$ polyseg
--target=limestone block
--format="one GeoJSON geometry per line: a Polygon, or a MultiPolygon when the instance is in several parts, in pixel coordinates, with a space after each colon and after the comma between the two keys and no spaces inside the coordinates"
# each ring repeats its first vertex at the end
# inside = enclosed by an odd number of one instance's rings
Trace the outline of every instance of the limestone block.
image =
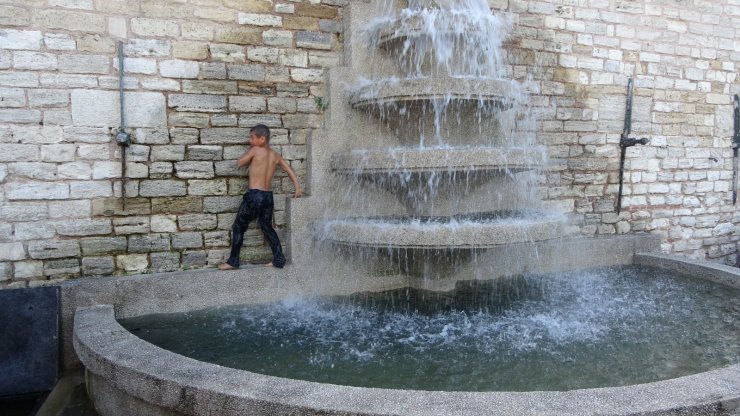
{"type": "Polygon", "coordinates": [[[63,130],[57,126],[27,126],[15,125],[11,127],[13,141],[15,142],[25,144],[52,144],[61,142],[63,139],[63,130]]]}
{"type": "Polygon", "coordinates": [[[158,273],[175,271],[180,268],[180,253],[174,252],[165,252],[161,253],[153,253],[150,255],[151,261],[151,270],[158,273]]]}
{"type": "Polygon", "coordinates": [[[12,243],[0,243],[0,261],[11,261],[24,260],[26,256],[23,244],[19,242],[12,243]]]}
{"type": "Polygon", "coordinates": [[[84,52],[90,52],[112,54],[117,51],[116,44],[112,38],[98,34],[83,34],[77,40],[77,50],[84,52]]]}
{"type": "Polygon", "coordinates": [[[172,248],[175,249],[199,248],[203,247],[203,235],[198,232],[181,232],[172,235],[172,248]]]}
{"type": "Polygon", "coordinates": [[[265,97],[231,96],[229,99],[229,110],[233,112],[242,112],[257,113],[267,111],[267,105],[265,97]]]}
{"type": "Polygon", "coordinates": [[[80,271],[79,263],[79,259],[62,259],[58,260],[52,260],[44,262],[44,268],[43,275],[48,277],[50,276],[59,278],[68,276],[70,277],[78,275],[80,271]]]}
{"type": "Polygon", "coordinates": [[[80,236],[101,235],[110,234],[112,231],[111,221],[108,219],[77,219],[71,220],[56,221],[54,224],[59,235],[66,236],[80,236]]]}
{"type": "Polygon", "coordinates": [[[269,15],[270,14],[248,13],[238,13],[237,18],[237,22],[243,25],[266,26],[278,27],[282,26],[283,21],[281,16],[269,15]]]}
{"type": "MultiPolygon", "coordinates": [[[[73,90],[71,94],[73,124],[80,126],[120,126],[120,114],[119,93],[115,91],[83,90],[73,90]]],[[[156,92],[128,92],[124,94],[125,116],[126,127],[155,127],[166,126],[167,120],[164,94],[156,92]]]]}
{"type": "Polygon", "coordinates": [[[66,199],[70,197],[70,189],[69,185],[62,183],[32,182],[25,182],[23,183],[10,183],[6,184],[6,196],[8,200],[37,200],[66,199]]]}
{"type": "Polygon", "coordinates": [[[165,213],[177,213],[198,212],[202,212],[202,198],[198,197],[189,196],[187,197],[161,198],[152,198],[151,202],[152,204],[152,213],[158,214],[165,213]]]}
{"type": "Polygon", "coordinates": [[[228,64],[227,67],[228,71],[228,75],[230,79],[250,81],[265,81],[266,77],[266,70],[263,65],[255,64],[228,64]]]}
{"type": "Polygon", "coordinates": [[[209,45],[212,60],[217,61],[233,63],[246,62],[246,54],[244,46],[229,44],[211,44],[209,45]]]}
{"type": "Polygon", "coordinates": [[[11,163],[5,168],[15,177],[42,180],[53,180],[57,179],[57,168],[55,164],[49,163],[25,162],[17,162],[15,163],[11,163]]]}
{"type": "Polygon", "coordinates": [[[211,20],[228,23],[235,22],[236,18],[234,11],[224,9],[220,8],[211,8],[199,7],[194,11],[194,15],[204,19],[211,20]]]}
{"type": "Polygon", "coordinates": [[[177,21],[171,20],[144,18],[137,17],[131,19],[131,30],[134,34],[146,37],[177,37],[180,33],[180,28],[177,21]]]}
{"type": "Polygon", "coordinates": [[[18,51],[13,53],[13,66],[15,69],[26,70],[56,70],[58,65],[57,58],[55,54],[30,51],[18,51]]]}
{"type": "Polygon", "coordinates": [[[37,74],[28,72],[11,72],[5,71],[0,74],[0,85],[12,87],[37,87],[39,83],[39,78],[37,74]]]}
{"type": "Polygon", "coordinates": [[[123,270],[127,272],[141,272],[145,270],[149,267],[149,262],[147,254],[132,254],[130,255],[124,255],[116,256],[116,268],[123,270]]]}
{"type": "MultiPolygon", "coordinates": [[[[84,160],[107,160],[111,159],[110,148],[110,144],[82,144],[77,146],[77,157],[84,160]]],[[[138,158],[138,154],[130,152],[129,148],[126,149],[127,153],[127,160],[133,161],[138,158]]],[[[138,146],[138,148],[145,147],[148,155],[149,148],[144,146],[138,146]]]]}
{"type": "MultiPolygon", "coordinates": [[[[157,73],[157,61],[153,59],[149,58],[124,58],[124,73],[131,73],[152,75],[157,73]]],[[[117,58],[113,58],[113,68],[117,71],[119,67],[119,63],[117,58]]]]}
{"type": "Polygon", "coordinates": [[[72,125],[71,113],[69,111],[57,110],[48,110],[44,112],[43,119],[43,124],[51,126],[56,125],[62,126],[65,125],[72,125]]]}
{"type": "Polygon", "coordinates": [[[111,181],[74,181],[69,183],[70,192],[69,197],[78,199],[102,197],[107,197],[112,196],[112,192],[111,181]]]}
{"type": "Polygon", "coordinates": [[[89,163],[83,162],[74,162],[70,163],[61,163],[57,169],[57,175],[59,179],[88,179],[92,178],[92,167],[89,163]]]}
{"type": "Polygon", "coordinates": [[[328,19],[333,19],[338,17],[338,8],[325,5],[304,3],[296,4],[295,13],[300,16],[305,16],[328,19]]]}
{"type": "Polygon", "coordinates": [[[268,46],[280,47],[289,48],[293,46],[293,32],[288,30],[269,29],[262,32],[263,43],[268,46]]]}
{"type": "Polygon", "coordinates": [[[0,69],[7,69],[11,67],[12,63],[12,53],[8,50],[0,50],[0,69]]]}
{"type": "Polygon", "coordinates": [[[197,60],[202,60],[208,58],[208,45],[207,43],[192,41],[175,41],[172,46],[172,53],[175,58],[190,60],[190,59],[197,60]]]}
{"type": "Polygon", "coordinates": [[[52,218],[80,218],[89,217],[91,214],[90,200],[71,200],[69,201],[50,201],[48,205],[49,217],[52,218]]]}
{"type": "Polygon", "coordinates": [[[213,163],[208,161],[184,161],[175,163],[176,177],[184,179],[208,179],[214,177],[214,170],[213,163]]]}
{"type": "Polygon", "coordinates": [[[215,171],[217,176],[241,176],[245,174],[247,170],[242,169],[237,166],[236,160],[225,160],[221,161],[214,162],[215,171]]]}
{"type": "Polygon", "coordinates": [[[181,145],[169,145],[165,146],[152,146],[151,150],[150,159],[152,161],[180,161],[184,160],[185,156],[185,146],[181,145]]]}
{"type": "Polygon", "coordinates": [[[38,277],[43,275],[43,261],[24,261],[14,263],[14,278],[18,279],[38,277]]]}
{"type": "Polygon", "coordinates": [[[150,175],[150,179],[167,179],[172,177],[172,173],[174,172],[174,168],[172,162],[152,162],[149,167],[150,175]]]}
{"type": "Polygon", "coordinates": [[[0,29],[0,49],[29,50],[39,50],[40,48],[43,37],[41,31],[28,31],[9,29],[0,29]]]}
{"type": "Polygon", "coordinates": [[[215,196],[213,197],[205,197],[203,202],[204,206],[204,212],[209,213],[213,213],[236,212],[238,209],[242,200],[242,196],[215,196]]]}
{"type": "Polygon", "coordinates": [[[205,145],[212,144],[242,144],[246,145],[249,140],[249,129],[245,128],[225,127],[219,127],[221,128],[203,129],[200,133],[200,142],[205,145]]]}
{"type": "Polygon", "coordinates": [[[238,91],[238,87],[237,82],[233,81],[198,80],[185,80],[182,84],[182,89],[184,93],[205,94],[236,94],[238,91]]]}
{"type": "Polygon", "coordinates": [[[170,142],[169,131],[166,129],[136,129],[135,134],[135,142],[139,144],[146,144],[150,145],[163,144],[167,144],[170,142]]]}
{"type": "Polygon", "coordinates": [[[270,113],[295,113],[297,109],[297,103],[295,98],[285,97],[272,97],[268,99],[268,109],[270,113]]]}
{"type": "Polygon", "coordinates": [[[131,234],[150,233],[150,219],[147,217],[126,217],[124,218],[117,218],[113,219],[113,224],[116,234],[131,234]]]}
{"type": "Polygon", "coordinates": [[[111,62],[109,57],[104,55],[66,55],[58,55],[58,61],[59,71],[65,73],[88,74],[106,74],[110,72],[111,68],[111,62]]]}
{"type": "Polygon", "coordinates": [[[182,267],[199,267],[205,265],[207,261],[207,256],[206,252],[202,251],[194,251],[190,252],[182,252],[182,267]]]}
{"type": "Polygon", "coordinates": [[[194,145],[187,147],[187,160],[218,160],[222,159],[223,149],[221,146],[194,145]]]}
{"type": "Polygon", "coordinates": [[[331,67],[339,65],[341,61],[339,53],[333,52],[309,51],[308,54],[308,59],[309,65],[313,66],[324,67],[331,67]]]}
{"type": "Polygon", "coordinates": [[[56,89],[31,89],[27,91],[28,97],[28,103],[30,107],[68,107],[70,100],[70,95],[68,91],[56,89]]]}
{"type": "Polygon", "coordinates": [[[149,168],[147,164],[141,163],[126,163],[126,170],[125,177],[135,179],[143,179],[149,177],[149,168]]]}
{"type": "Polygon", "coordinates": [[[242,45],[258,45],[262,43],[261,29],[259,28],[241,27],[221,26],[216,29],[214,41],[222,43],[242,45]]]}
{"type": "Polygon", "coordinates": [[[236,114],[214,114],[211,118],[211,127],[234,127],[238,125],[238,118],[236,114]]]}
{"type": "Polygon", "coordinates": [[[0,26],[27,26],[30,22],[30,17],[28,12],[26,9],[18,7],[2,5],[0,8],[0,26]]]}
{"type": "Polygon", "coordinates": [[[160,74],[165,77],[178,78],[197,78],[199,73],[199,62],[182,60],[166,60],[161,62],[160,63],[160,74]]]}
{"type": "Polygon", "coordinates": [[[285,49],[280,52],[279,63],[282,65],[290,67],[306,67],[308,64],[308,55],[306,51],[303,50],[285,49]]]}
{"type": "Polygon", "coordinates": [[[71,240],[66,240],[62,241],[54,240],[37,240],[28,243],[28,248],[29,256],[34,259],[53,259],[69,257],[76,257],[81,254],[79,241],[71,240]]]}
{"type": "Polygon", "coordinates": [[[14,235],[16,240],[32,240],[53,238],[56,232],[55,226],[51,223],[45,222],[28,222],[24,223],[16,223],[14,235]]]}
{"type": "Polygon", "coordinates": [[[145,253],[159,251],[165,251],[170,249],[170,238],[168,234],[147,234],[145,235],[133,235],[129,237],[128,248],[128,253],[145,253]]]}
{"type": "Polygon", "coordinates": [[[75,160],[75,154],[76,146],[73,144],[53,144],[49,145],[41,145],[41,160],[45,162],[70,162],[75,160]]]}
{"type": "Polygon", "coordinates": [[[171,45],[169,41],[156,39],[130,39],[124,46],[124,51],[127,56],[144,56],[165,57],[170,55],[171,45]]]}
{"type": "Polygon", "coordinates": [[[321,69],[311,69],[295,68],[290,71],[291,75],[291,79],[296,82],[307,83],[314,83],[323,81],[324,71],[321,69]]]}
{"type": "Polygon", "coordinates": [[[283,19],[283,29],[312,31],[318,30],[318,24],[319,20],[318,18],[303,16],[285,16],[283,19]]]}
{"type": "Polygon", "coordinates": [[[3,202],[5,203],[0,204],[0,219],[8,222],[27,221],[38,221],[46,219],[48,215],[48,212],[46,203],[35,203],[31,202],[13,203],[3,202]]]}
{"type": "Polygon", "coordinates": [[[208,195],[226,195],[227,191],[227,182],[224,180],[190,180],[188,183],[188,195],[199,195],[203,196],[208,195]]]}
{"type": "MultiPolygon", "coordinates": [[[[177,233],[177,227],[176,216],[172,215],[156,215],[151,217],[151,231],[157,233],[177,233]]],[[[174,235],[173,240],[174,242],[174,235]]]]}
{"type": "Polygon", "coordinates": [[[42,74],[40,78],[42,86],[53,88],[94,88],[98,86],[98,82],[96,77],[88,75],[66,74],[42,74]]]}
{"type": "Polygon", "coordinates": [[[143,79],[140,80],[142,89],[152,90],[167,91],[180,91],[180,84],[178,81],[171,79],[143,79]]]}
{"type": "Polygon", "coordinates": [[[282,121],[280,115],[264,114],[243,114],[239,116],[239,127],[246,127],[250,128],[258,124],[263,124],[271,128],[282,127],[282,121]]]}
{"type": "Polygon", "coordinates": [[[80,127],[64,127],[63,134],[64,141],[72,143],[109,143],[112,139],[109,130],[106,128],[80,127]]]}
{"type": "Polygon", "coordinates": [[[214,29],[213,27],[202,22],[190,22],[186,21],[181,23],[182,38],[189,39],[203,40],[208,41],[213,40],[214,34],[214,29]]]}
{"type": "Polygon", "coordinates": [[[189,231],[212,230],[216,228],[217,223],[217,219],[216,215],[206,214],[187,214],[178,216],[178,222],[180,230],[185,231],[189,231]]]}
{"type": "Polygon", "coordinates": [[[115,273],[115,263],[113,257],[107,256],[109,257],[86,257],[82,259],[82,270],[81,270],[84,275],[109,275],[115,273]]]}
{"type": "Polygon", "coordinates": [[[199,128],[208,127],[210,119],[207,114],[191,113],[178,112],[170,114],[170,125],[174,126],[183,127],[195,127],[199,128]]]}
{"type": "Polygon", "coordinates": [[[120,16],[112,16],[108,18],[108,33],[112,36],[116,38],[122,39],[126,38],[128,33],[127,24],[127,20],[120,16]]]}
{"type": "Polygon", "coordinates": [[[93,163],[92,176],[93,180],[116,178],[121,178],[121,163],[116,161],[97,161],[93,163]]]}
{"type": "Polygon", "coordinates": [[[61,33],[46,33],[44,36],[44,43],[48,49],[57,50],[76,50],[76,42],[70,35],[61,33]]]}
{"type": "Polygon", "coordinates": [[[279,57],[280,49],[272,47],[251,47],[247,49],[247,56],[249,60],[254,62],[271,63],[278,63],[279,57]]]}
{"type": "Polygon", "coordinates": [[[0,88],[0,107],[26,107],[26,95],[24,89],[18,88],[0,88]]]}
{"type": "Polygon", "coordinates": [[[330,34],[326,33],[299,31],[295,35],[296,47],[302,48],[326,50],[331,50],[334,42],[334,36],[330,34]]]}
{"type": "Polygon", "coordinates": [[[214,231],[212,232],[206,232],[203,234],[204,238],[204,244],[208,247],[230,247],[229,231],[214,231]]]}
{"type": "Polygon", "coordinates": [[[202,78],[207,79],[226,79],[227,77],[226,64],[221,62],[202,62],[201,65],[201,69],[200,73],[202,78]]]}
{"type": "Polygon", "coordinates": [[[6,165],[0,165],[0,184],[4,183],[8,175],[8,169],[6,165]]]}
{"type": "Polygon", "coordinates": [[[226,97],[222,96],[212,95],[188,94],[170,94],[168,105],[170,108],[174,108],[179,111],[206,112],[219,112],[225,110],[226,106],[226,97]]]}
{"type": "Polygon", "coordinates": [[[0,123],[39,123],[41,120],[41,113],[37,110],[11,109],[7,110],[3,109],[0,109],[0,123]]]}
{"type": "Polygon", "coordinates": [[[182,196],[186,195],[186,183],[181,181],[169,180],[145,180],[140,182],[140,195],[146,197],[182,196]]]}
{"type": "Polygon", "coordinates": [[[170,129],[170,139],[173,144],[196,144],[199,140],[200,134],[198,129],[190,128],[181,128],[179,127],[170,129]]]}

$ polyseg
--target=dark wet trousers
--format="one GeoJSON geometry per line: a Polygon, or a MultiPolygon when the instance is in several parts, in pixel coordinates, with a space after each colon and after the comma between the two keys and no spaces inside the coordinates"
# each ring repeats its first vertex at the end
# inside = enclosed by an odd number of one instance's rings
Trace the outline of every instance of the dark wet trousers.
{"type": "Polygon", "coordinates": [[[272,226],[273,213],[274,209],[273,193],[269,191],[251,189],[245,193],[232,228],[232,242],[230,256],[226,263],[234,267],[239,267],[240,263],[239,258],[240,251],[243,244],[244,234],[247,230],[249,223],[255,219],[257,219],[263,234],[268,241],[273,255],[273,265],[278,268],[282,268],[286,262],[279,238],[272,226]]]}

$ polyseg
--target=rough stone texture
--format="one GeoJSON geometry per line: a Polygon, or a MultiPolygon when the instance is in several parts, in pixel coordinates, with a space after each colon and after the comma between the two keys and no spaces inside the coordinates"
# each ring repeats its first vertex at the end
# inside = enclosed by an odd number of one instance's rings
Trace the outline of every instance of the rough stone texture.
{"type": "MultiPolygon", "coordinates": [[[[336,116],[326,126],[347,124],[345,88],[358,78],[344,79],[327,89],[324,82],[330,66],[360,62],[369,45],[353,45],[353,33],[344,33],[349,1],[186,0],[174,2],[52,0],[48,2],[1,2],[0,16],[0,220],[14,229],[0,244],[21,244],[25,254],[13,250],[12,260],[0,260],[4,276],[0,286],[27,285],[28,279],[43,278],[43,269],[25,266],[22,275],[12,275],[18,264],[29,264],[41,238],[55,241],[50,229],[17,224],[75,219],[87,224],[110,218],[110,229],[102,226],[79,236],[64,227],[60,242],[82,244],[81,273],[85,274],[85,257],[112,256],[117,272],[145,270],[156,262],[147,255],[127,255],[128,245],[98,254],[84,244],[88,238],[125,238],[130,235],[171,234],[228,229],[234,214],[216,198],[242,193],[245,171],[237,169],[234,162],[245,150],[249,127],[261,122],[273,128],[273,143],[306,184],[308,143],[328,142],[323,113],[336,116]],[[124,40],[126,123],[135,144],[129,148],[128,209],[121,205],[120,150],[111,139],[119,124],[116,40],[124,40]],[[224,216],[218,222],[208,215],[224,216]]],[[[506,78],[530,79],[532,111],[541,115],[536,140],[547,147],[552,162],[541,176],[539,191],[547,206],[573,214],[567,230],[589,236],[612,233],[650,232],[664,236],[662,250],[734,264],[738,238],[734,229],[740,220],[732,204],[731,95],[738,92],[737,8],[733,3],[693,0],[678,2],[556,2],[489,0],[490,7],[516,21],[506,47],[506,78]],[[618,158],[628,76],[635,77],[633,136],[650,136],[650,145],[628,149],[622,214],[615,216],[618,158]]],[[[176,249],[182,266],[215,264],[222,254],[224,238],[204,235],[203,247],[176,249]]],[[[293,186],[282,174],[275,179],[277,225],[290,223],[282,198],[293,186]]],[[[58,253],[78,257],[72,247],[58,253]]],[[[355,75],[368,75],[369,69],[361,66],[355,75]]],[[[376,5],[360,1],[354,9],[376,5]]],[[[61,263],[54,270],[72,270],[61,263]]]]}

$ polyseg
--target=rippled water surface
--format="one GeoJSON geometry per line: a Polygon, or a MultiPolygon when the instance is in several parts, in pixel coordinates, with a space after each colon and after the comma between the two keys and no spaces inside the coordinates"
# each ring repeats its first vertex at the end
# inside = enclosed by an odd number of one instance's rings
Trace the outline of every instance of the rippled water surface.
{"type": "Polygon", "coordinates": [[[454,292],[434,293],[406,289],[375,294],[360,294],[344,298],[294,299],[272,304],[230,307],[182,314],[161,314],[126,320],[122,323],[135,334],[159,346],[196,359],[265,374],[328,383],[370,387],[459,391],[510,391],[559,390],[626,385],[678,377],[740,362],[740,291],[699,280],[672,276],[660,270],[632,266],[554,275],[520,277],[490,282],[460,283],[454,292]]]}

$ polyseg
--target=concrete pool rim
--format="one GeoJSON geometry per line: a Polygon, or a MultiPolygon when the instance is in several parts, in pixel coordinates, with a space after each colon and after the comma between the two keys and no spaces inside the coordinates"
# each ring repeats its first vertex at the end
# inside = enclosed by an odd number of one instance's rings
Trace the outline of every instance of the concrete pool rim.
{"type": "MultiPolygon", "coordinates": [[[[143,415],[164,410],[165,414],[211,414],[215,411],[220,415],[255,414],[319,414],[414,415],[513,414],[669,414],[679,411],[689,411],[693,414],[722,414],[740,411],[740,364],[683,377],[651,383],[619,387],[565,391],[525,392],[439,392],[349,387],[273,377],[201,362],[159,348],[136,337],[117,323],[113,305],[97,305],[79,309],[75,317],[73,343],[78,356],[87,369],[89,387],[96,405],[103,414],[130,414],[135,409],[143,415]]],[[[655,254],[643,254],[634,256],[634,264],[652,265],[740,288],[740,270],[726,266],[655,254]]]]}

